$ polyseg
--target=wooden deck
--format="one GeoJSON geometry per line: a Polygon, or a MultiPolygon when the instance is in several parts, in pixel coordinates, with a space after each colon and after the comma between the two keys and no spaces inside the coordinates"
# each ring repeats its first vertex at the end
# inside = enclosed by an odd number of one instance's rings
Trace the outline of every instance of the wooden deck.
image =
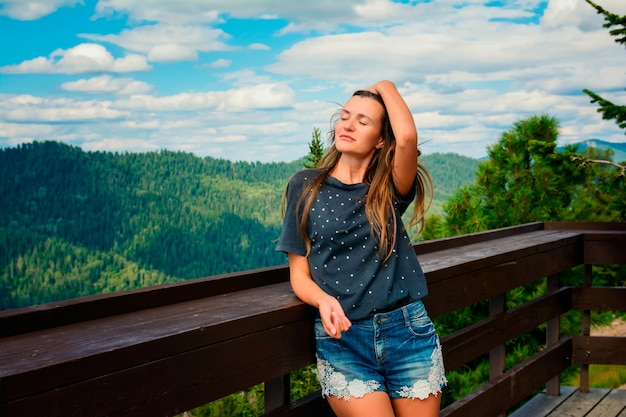
{"type": "Polygon", "coordinates": [[[510,417],[626,417],[626,390],[622,389],[605,389],[591,388],[588,393],[582,393],[575,387],[561,387],[561,396],[552,396],[543,392],[534,397],[522,407],[508,416],[510,417]]]}

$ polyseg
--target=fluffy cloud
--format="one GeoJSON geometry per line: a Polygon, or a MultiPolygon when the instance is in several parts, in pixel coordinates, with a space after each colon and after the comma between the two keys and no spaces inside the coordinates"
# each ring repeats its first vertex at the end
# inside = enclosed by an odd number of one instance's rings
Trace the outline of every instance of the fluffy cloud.
{"type": "Polygon", "coordinates": [[[80,34],[83,38],[99,42],[108,42],[119,46],[127,50],[147,55],[149,60],[155,62],[168,62],[196,60],[198,52],[223,51],[232,49],[221,40],[229,38],[222,30],[196,25],[180,26],[165,24],[153,24],[140,26],[125,30],[118,34],[101,35],[95,34],[80,34]]]}
{"type": "Polygon", "coordinates": [[[5,120],[12,122],[75,122],[102,119],[118,119],[124,117],[126,113],[116,109],[111,108],[111,101],[99,101],[93,100],[83,101],[64,98],[56,99],[36,97],[29,95],[16,95],[2,94],[0,97],[0,109],[4,114],[5,120]]]}
{"type": "Polygon", "coordinates": [[[36,20],[52,13],[61,7],[69,6],[73,6],[82,2],[82,0],[2,0],[0,3],[0,15],[5,15],[11,18],[19,20],[36,20]]]}
{"type": "Polygon", "coordinates": [[[144,82],[134,80],[131,78],[114,78],[109,75],[103,75],[101,76],[63,83],[61,86],[62,90],[97,94],[100,93],[113,93],[121,95],[144,94],[151,90],[152,86],[144,82]]]}
{"type": "Polygon", "coordinates": [[[196,111],[205,109],[223,112],[239,112],[248,110],[285,108],[293,105],[294,93],[288,86],[279,84],[260,84],[223,91],[192,93],[183,93],[175,95],[158,97],[146,95],[135,95],[127,99],[116,102],[115,107],[126,110],[171,112],[188,111],[196,111]]]}
{"type": "Polygon", "coordinates": [[[83,43],[66,50],[58,49],[47,57],[39,57],[16,64],[0,67],[0,72],[11,74],[40,73],[56,73],[73,74],[93,72],[114,72],[118,73],[148,70],[152,69],[143,56],[131,54],[121,58],[114,58],[103,45],[89,43],[83,43]]]}

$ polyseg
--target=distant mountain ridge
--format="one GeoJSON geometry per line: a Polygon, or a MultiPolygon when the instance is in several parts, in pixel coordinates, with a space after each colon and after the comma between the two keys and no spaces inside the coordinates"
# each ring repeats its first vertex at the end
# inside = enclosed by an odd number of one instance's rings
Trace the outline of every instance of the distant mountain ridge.
{"type": "MultiPolygon", "coordinates": [[[[578,151],[581,152],[589,148],[593,148],[599,150],[605,150],[609,149],[613,151],[614,154],[612,158],[614,162],[626,162],[626,142],[609,142],[597,139],[589,139],[584,141],[572,144],[578,146],[578,151]]],[[[558,150],[563,150],[564,146],[558,148],[558,150]]]]}

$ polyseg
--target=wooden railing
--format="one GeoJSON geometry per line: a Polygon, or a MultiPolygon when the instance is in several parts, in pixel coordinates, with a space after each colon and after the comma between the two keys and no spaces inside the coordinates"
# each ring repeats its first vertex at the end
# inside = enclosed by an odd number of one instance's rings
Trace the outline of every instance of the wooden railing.
{"type": "MultiPolygon", "coordinates": [[[[289,397],[289,374],[314,362],[313,311],[296,299],[289,287],[287,266],[279,266],[124,292],[0,312],[0,416],[159,416],[174,415],[260,383],[265,383],[266,416],[333,416],[318,393],[293,401],[289,397]]],[[[559,374],[573,364],[581,365],[581,390],[586,390],[588,364],[626,364],[626,338],[590,337],[589,310],[626,310],[626,287],[592,287],[592,265],[626,264],[626,223],[534,223],[422,243],[415,246],[428,280],[430,293],[424,301],[433,319],[481,301],[489,300],[490,317],[442,338],[445,365],[448,372],[488,353],[490,360],[490,382],[442,410],[441,416],[500,416],[542,387],[555,396],[559,393],[559,374]],[[547,323],[545,350],[510,369],[505,369],[505,342],[547,323]],[[511,310],[505,310],[505,294],[518,287],[547,277],[548,294],[511,310]],[[583,325],[579,335],[563,337],[559,329],[559,316],[573,309],[583,312],[583,325]],[[584,264],[585,284],[579,287],[561,287],[558,274],[584,264]]]]}

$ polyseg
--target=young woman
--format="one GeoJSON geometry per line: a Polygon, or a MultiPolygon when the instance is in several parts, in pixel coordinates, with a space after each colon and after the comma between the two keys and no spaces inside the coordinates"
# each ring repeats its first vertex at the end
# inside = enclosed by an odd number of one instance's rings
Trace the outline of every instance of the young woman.
{"type": "Polygon", "coordinates": [[[356,91],[339,112],[330,135],[330,147],[316,169],[299,171],[288,182],[284,200],[284,224],[276,249],[288,253],[291,285],[297,297],[318,310],[315,327],[317,370],[323,393],[337,416],[380,417],[438,416],[442,389],[446,381],[439,338],[421,300],[427,293],[426,281],[401,217],[410,204],[414,203],[410,224],[422,225],[425,212],[432,196],[432,183],[426,170],[418,163],[417,132],[411,112],[392,82],[382,80],[366,90],[356,91]]]}

